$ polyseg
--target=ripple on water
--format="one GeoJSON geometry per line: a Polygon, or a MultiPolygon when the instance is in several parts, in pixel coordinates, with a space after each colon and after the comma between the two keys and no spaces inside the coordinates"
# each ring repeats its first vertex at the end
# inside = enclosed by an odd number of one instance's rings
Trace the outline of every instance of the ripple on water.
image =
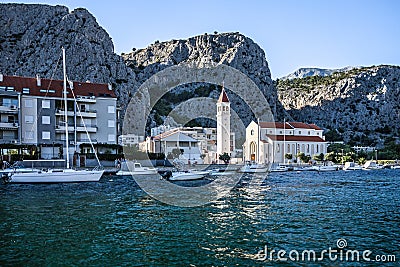
{"type": "MultiPolygon", "coordinates": [[[[315,249],[319,251],[335,246],[338,238],[346,238],[349,248],[362,250],[368,249],[376,253],[397,253],[400,239],[399,227],[400,217],[400,182],[398,170],[384,170],[376,172],[339,172],[317,174],[312,172],[276,174],[269,175],[262,185],[253,187],[249,176],[226,196],[206,206],[193,208],[185,208],[169,206],[151,198],[139,188],[131,178],[109,177],[98,183],[39,185],[0,185],[0,250],[0,265],[92,265],[103,266],[126,265],[134,266],[153,265],[179,266],[192,264],[196,266],[249,266],[266,265],[266,262],[255,261],[254,256],[266,245],[271,248],[291,250],[315,249]]],[[[345,265],[345,263],[319,262],[322,266],[345,265]]],[[[291,262],[288,266],[304,266],[304,263],[291,262]]]]}

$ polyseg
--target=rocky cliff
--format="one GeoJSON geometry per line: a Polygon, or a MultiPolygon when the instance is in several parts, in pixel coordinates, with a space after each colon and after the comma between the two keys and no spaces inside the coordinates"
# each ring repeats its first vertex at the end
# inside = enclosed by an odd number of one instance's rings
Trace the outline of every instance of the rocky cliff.
{"type": "MultiPolygon", "coordinates": [[[[255,43],[249,38],[237,33],[223,33],[221,34],[206,34],[189,38],[184,40],[175,40],[163,42],[156,41],[155,43],[144,49],[135,50],[127,54],[123,54],[124,59],[128,67],[135,72],[138,82],[142,83],[152,75],[168,67],[181,64],[192,63],[209,63],[224,64],[234,68],[240,71],[249,77],[259,88],[266,98],[272,109],[276,109],[278,114],[282,117],[283,109],[279,102],[277,102],[277,94],[273,84],[264,51],[255,43]]],[[[194,97],[208,97],[217,98],[221,90],[218,86],[199,83],[189,85],[181,86],[174,91],[174,98],[184,100],[194,97]]],[[[231,94],[230,97],[232,107],[239,115],[244,122],[246,126],[253,118],[241,99],[235,95],[231,94]]],[[[174,99],[169,97],[166,104],[162,109],[158,108],[158,115],[162,110],[169,111],[179,102],[174,103],[174,99]]],[[[196,107],[186,111],[186,113],[195,113],[199,111],[196,107]]],[[[241,137],[242,133],[236,133],[241,137]]],[[[120,99],[127,102],[127,99],[120,99]]]]}
{"type": "Polygon", "coordinates": [[[325,77],[317,76],[288,80],[278,80],[277,84],[279,99],[289,113],[296,120],[315,123],[321,126],[334,131],[336,136],[340,136],[347,142],[368,145],[382,145],[384,140],[389,136],[399,136],[400,110],[400,66],[381,66],[357,68],[347,71],[334,73],[325,77]]]}
{"type": "Polygon", "coordinates": [[[334,73],[337,72],[344,72],[349,71],[355,67],[350,66],[345,68],[337,69],[332,69],[312,68],[301,68],[292,73],[281,78],[279,78],[285,80],[288,79],[303,78],[311,76],[329,76],[334,73]]]}
{"type": "MultiPolygon", "coordinates": [[[[249,77],[260,89],[272,107],[282,114],[284,109],[277,101],[277,94],[273,84],[264,51],[250,39],[238,33],[231,33],[203,35],[190,38],[186,40],[175,40],[164,42],[157,42],[144,49],[139,49],[120,56],[115,54],[112,41],[106,31],[98,25],[94,16],[84,9],[77,9],[70,11],[65,6],[56,6],[29,4],[0,4],[0,26],[2,30],[0,36],[0,73],[8,75],[34,76],[38,74],[47,78],[61,78],[62,74],[60,65],[55,69],[60,59],[62,45],[66,48],[68,75],[70,79],[77,80],[107,83],[111,83],[118,96],[118,100],[123,114],[130,99],[139,86],[152,75],[168,67],[182,63],[199,62],[210,62],[225,64],[237,69],[249,77]]],[[[196,89],[203,96],[217,97],[219,92],[217,87],[210,91],[200,92],[204,85],[187,85],[185,90],[193,93],[196,89]]],[[[233,96],[231,97],[238,111],[245,119],[247,124],[252,117],[247,108],[233,96]]],[[[171,107],[175,103],[166,103],[171,107]]]]}
{"type": "Polygon", "coordinates": [[[71,80],[105,83],[111,83],[117,94],[123,96],[138,86],[135,75],[125,64],[122,58],[114,53],[114,45],[109,35],[103,28],[99,26],[94,16],[85,9],[76,9],[70,12],[67,7],[32,4],[0,4],[0,74],[26,76],[34,77],[38,74],[45,78],[62,78],[61,60],[61,46],[66,48],[67,67],[68,75],[71,80]]]}

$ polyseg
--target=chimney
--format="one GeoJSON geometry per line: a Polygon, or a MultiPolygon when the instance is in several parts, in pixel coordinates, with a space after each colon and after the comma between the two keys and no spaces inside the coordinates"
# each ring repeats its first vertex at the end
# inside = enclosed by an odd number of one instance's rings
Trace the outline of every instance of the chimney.
{"type": "Polygon", "coordinates": [[[0,73],[0,82],[3,82],[3,75],[4,74],[0,73]]]}
{"type": "Polygon", "coordinates": [[[37,74],[36,77],[37,82],[37,86],[40,87],[41,85],[41,79],[39,74],[37,74]]]}

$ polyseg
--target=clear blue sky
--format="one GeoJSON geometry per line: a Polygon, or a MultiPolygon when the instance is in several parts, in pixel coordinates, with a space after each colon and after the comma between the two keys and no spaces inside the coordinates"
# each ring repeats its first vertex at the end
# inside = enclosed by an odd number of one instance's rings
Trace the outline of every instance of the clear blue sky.
{"type": "Polygon", "coordinates": [[[265,50],[273,78],[281,77],[301,67],[338,68],[348,66],[364,66],[384,64],[400,65],[400,0],[333,0],[329,1],[319,0],[277,0],[273,1],[233,0],[210,0],[192,1],[188,0],[154,1],[136,1],[120,0],[108,1],[84,0],[78,1],[48,1],[8,1],[13,2],[59,4],[68,6],[71,10],[77,7],[86,7],[96,18],[100,25],[104,27],[113,39],[116,53],[129,52],[133,47],[143,48],[157,40],[164,41],[185,38],[208,32],[239,32],[251,38],[265,50]]]}

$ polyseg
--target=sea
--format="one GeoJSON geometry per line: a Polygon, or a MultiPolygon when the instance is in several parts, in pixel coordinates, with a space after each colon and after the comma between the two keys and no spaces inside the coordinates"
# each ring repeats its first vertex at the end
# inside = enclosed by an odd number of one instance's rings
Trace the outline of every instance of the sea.
{"type": "MultiPolygon", "coordinates": [[[[0,184],[0,266],[276,266],[400,266],[400,170],[387,169],[372,171],[295,172],[263,174],[262,183],[254,184],[250,175],[243,176],[235,186],[219,198],[197,207],[185,207],[170,205],[154,198],[139,187],[132,177],[105,176],[97,183],[33,184],[0,184]]],[[[183,189],[191,186],[189,182],[176,185],[183,189]]]]}

